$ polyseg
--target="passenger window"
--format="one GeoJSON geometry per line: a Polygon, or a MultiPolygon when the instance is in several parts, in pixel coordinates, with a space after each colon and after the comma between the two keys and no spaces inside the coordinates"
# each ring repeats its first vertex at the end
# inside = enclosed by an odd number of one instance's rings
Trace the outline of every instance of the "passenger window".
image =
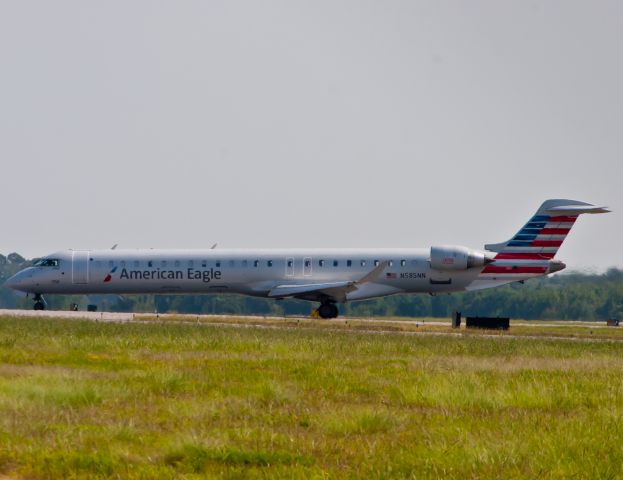
{"type": "Polygon", "coordinates": [[[293,265],[293,261],[292,260],[288,260],[287,262],[287,266],[290,267],[294,266],[293,265]]]}
{"type": "Polygon", "coordinates": [[[221,266],[221,262],[219,259],[217,262],[216,260],[215,266],[218,268],[222,267],[221,266]]]}
{"type": "Polygon", "coordinates": [[[365,267],[366,266],[366,262],[365,260],[361,260],[360,264],[361,264],[362,267],[365,267]]]}
{"type": "Polygon", "coordinates": [[[151,268],[153,267],[153,261],[148,261],[148,267],[151,268]]]}
{"type": "Polygon", "coordinates": [[[401,267],[405,267],[407,262],[405,262],[407,261],[403,259],[400,263],[401,267]]]}
{"type": "Polygon", "coordinates": [[[260,264],[259,260],[255,260],[254,263],[254,267],[257,267],[255,268],[259,267],[259,262],[260,264]]]}
{"type": "Polygon", "coordinates": [[[319,260],[319,266],[322,267],[324,266],[324,262],[326,261],[323,260],[319,260]]]}
{"type": "Polygon", "coordinates": [[[393,265],[393,260],[389,260],[388,265],[390,267],[394,266],[393,265]]]}
{"type": "Polygon", "coordinates": [[[378,266],[380,262],[378,261],[380,260],[374,260],[374,266],[378,266]]]}
{"type": "Polygon", "coordinates": [[[352,260],[347,260],[347,264],[346,262],[347,267],[351,267],[352,265],[352,260]]]}
{"type": "Polygon", "coordinates": [[[333,262],[333,266],[336,267],[338,267],[339,263],[338,260],[334,260],[333,262]]]}
{"type": "Polygon", "coordinates": [[[273,261],[272,260],[268,260],[267,262],[267,266],[270,267],[274,266],[273,265],[273,261]]]}
{"type": "Polygon", "coordinates": [[[311,261],[308,259],[306,259],[305,262],[305,267],[310,267],[311,265],[311,261]]]}
{"type": "Polygon", "coordinates": [[[207,260],[202,260],[201,266],[203,267],[201,268],[207,268],[207,260]]]}

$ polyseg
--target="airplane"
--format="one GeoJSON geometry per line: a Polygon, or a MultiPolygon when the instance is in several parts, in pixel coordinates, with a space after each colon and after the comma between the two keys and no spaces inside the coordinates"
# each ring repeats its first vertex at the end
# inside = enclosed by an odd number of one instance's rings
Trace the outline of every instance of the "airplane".
{"type": "Polygon", "coordinates": [[[575,200],[554,199],[546,201],[519,231],[506,242],[485,245],[483,251],[455,245],[443,245],[426,248],[340,249],[224,249],[182,250],[146,249],[66,250],[45,256],[7,280],[4,285],[33,296],[35,310],[45,310],[44,294],[217,294],[232,293],[277,299],[294,298],[321,303],[316,311],[322,319],[336,318],[340,313],[336,304],[398,294],[428,293],[432,295],[486,289],[550,274],[566,268],[564,262],[553,259],[580,214],[606,213],[611,210],[575,200]]]}

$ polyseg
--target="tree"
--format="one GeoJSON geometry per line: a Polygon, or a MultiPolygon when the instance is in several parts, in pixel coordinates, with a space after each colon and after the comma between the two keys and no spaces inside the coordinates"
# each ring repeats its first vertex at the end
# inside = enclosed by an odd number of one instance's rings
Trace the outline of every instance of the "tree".
{"type": "Polygon", "coordinates": [[[20,265],[26,262],[25,258],[15,252],[9,254],[7,258],[9,262],[15,264],[20,265]]]}

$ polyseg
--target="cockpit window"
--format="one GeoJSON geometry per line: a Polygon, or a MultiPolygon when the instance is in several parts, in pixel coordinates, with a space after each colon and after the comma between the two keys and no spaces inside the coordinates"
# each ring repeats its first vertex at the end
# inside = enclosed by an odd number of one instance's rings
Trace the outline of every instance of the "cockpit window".
{"type": "Polygon", "coordinates": [[[41,259],[34,264],[34,266],[41,267],[58,267],[59,265],[59,259],[55,259],[43,258],[45,259],[41,259]]]}

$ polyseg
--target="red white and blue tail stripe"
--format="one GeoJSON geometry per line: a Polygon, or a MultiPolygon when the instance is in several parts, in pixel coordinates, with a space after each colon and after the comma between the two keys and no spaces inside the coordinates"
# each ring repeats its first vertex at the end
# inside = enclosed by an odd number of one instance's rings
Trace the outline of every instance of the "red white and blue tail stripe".
{"type": "Polygon", "coordinates": [[[553,199],[545,201],[530,220],[509,240],[502,243],[485,245],[485,249],[496,253],[494,261],[486,266],[481,273],[481,277],[497,278],[501,277],[518,278],[528,278],[554,272],[564,268],[564,263],[552,261],[580,214],[587,213],[605,213],[609,211],[604,207],[599,207],[579,201],[560,199],[553,199]]]}

